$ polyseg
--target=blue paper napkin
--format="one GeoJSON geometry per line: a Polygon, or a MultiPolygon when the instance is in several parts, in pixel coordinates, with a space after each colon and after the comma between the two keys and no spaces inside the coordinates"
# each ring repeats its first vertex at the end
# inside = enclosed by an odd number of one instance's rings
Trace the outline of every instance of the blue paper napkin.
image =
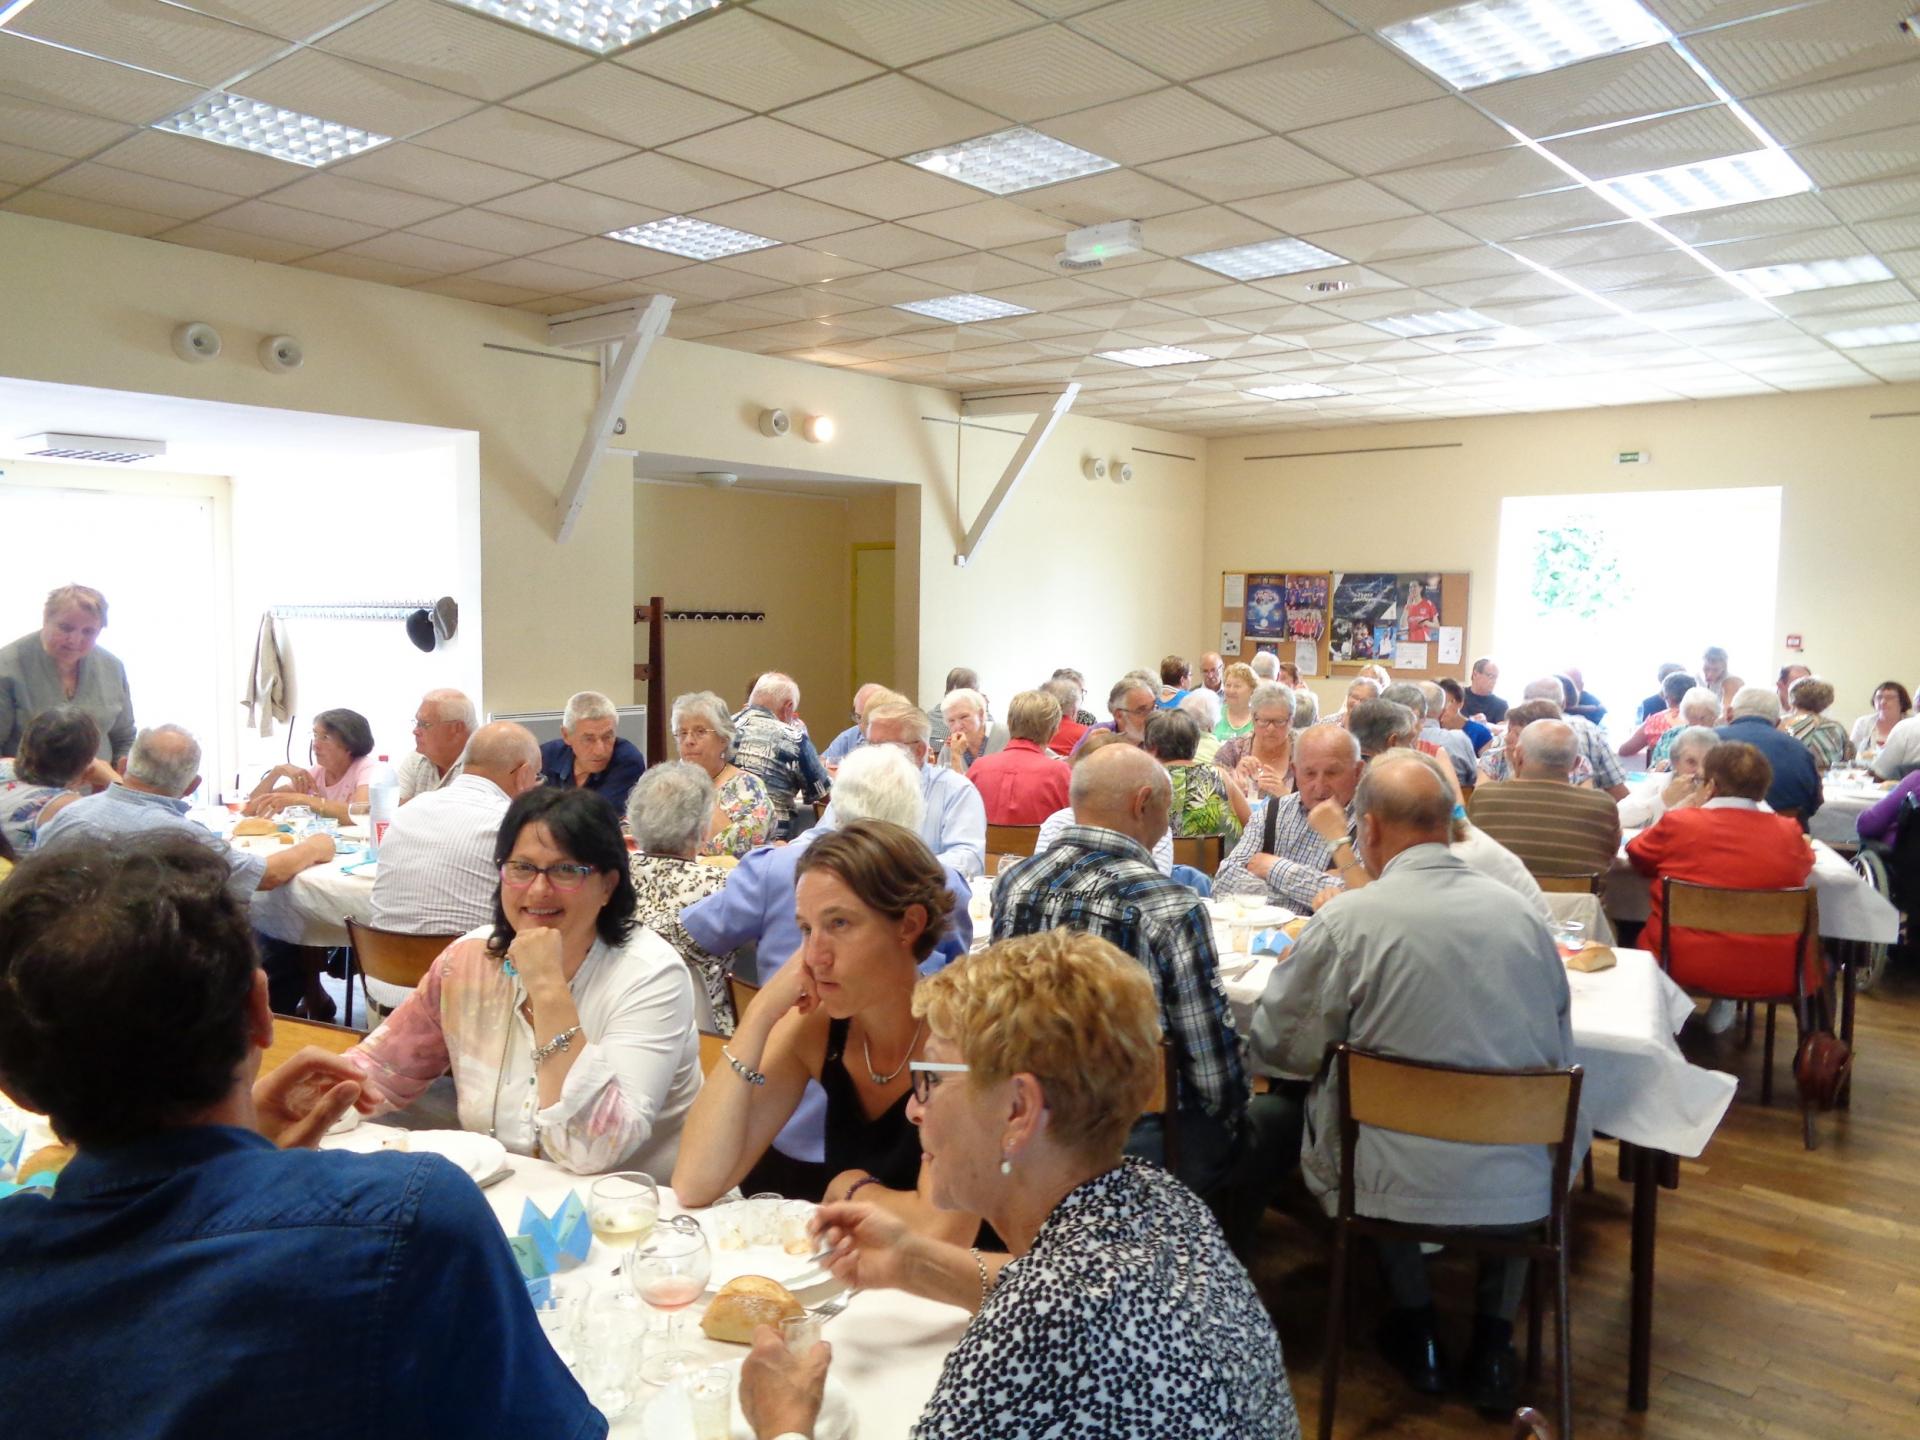
{"type": "Polygon", "coordinates": [[[1250,953],[1256,956],[1264,955],[1277,957],[1283,954],[1294,942],[1294,938],[1283,929],[1271,928],[1259,931],[1252,938],[1250,944],[1250,953]]]}

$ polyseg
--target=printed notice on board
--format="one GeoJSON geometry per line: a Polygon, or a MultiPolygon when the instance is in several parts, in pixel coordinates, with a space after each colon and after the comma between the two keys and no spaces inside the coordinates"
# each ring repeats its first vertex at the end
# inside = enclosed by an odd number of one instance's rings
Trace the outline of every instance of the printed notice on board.
{"type": "Polygon", "coordinates": [[[1239,621],[1223,621],[1221,627],[1221,655],[1231,657],[1238,656],[1241,652],[1242,627],[1239,621]]]}
{"type": "Polygon", "coordinates": [[[1223,608],[1228,609],[1245,608],[1245,575],[1229,573],[1224,576],[1223,585],[1223,608]]]}
{"type": "Polygon", "coordinates": [[[1436,665],[1453,665],[1461,662],[1463,648],[1463,627],[1453,626],[1437,626],[1436,665]]]}
{"type": "Polygon", "coordinates": [[[1302,639],[1295,642],[1295,665],[1302,677],[1317,676],[1318,643],[1314,640],[1302,639]]]}
{"type": "Polygon", "coordinates": [[[1401,668],[1423,670],[1427,668],[1427,656],[1428,646],[1422,642],[1412,642],[1400,640],[1389,664],[1394,668],[1401,668]]]}

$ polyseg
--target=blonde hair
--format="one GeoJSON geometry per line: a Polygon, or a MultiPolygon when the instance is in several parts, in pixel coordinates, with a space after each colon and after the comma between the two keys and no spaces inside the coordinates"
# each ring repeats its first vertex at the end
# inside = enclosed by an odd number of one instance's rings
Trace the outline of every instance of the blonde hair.
{"type": "Polygon", "coordinates": [[[77,584],[70,584],[56,588],[48,594],[43,610],[43,621],[52,621],[62,610],[76,608],[89,612],[103,629],[107,624],[108,616],[107,601],[101,592],[91,587],[77,584]]]}
{"type": "Polygon", "coordinates": [[[1044,746],[1059,728],[1062,712],[1059,702],[1044,691],[1031,690],[1018,692],[1009,703],[1007,725],[1009,736],[1044,746]]]}
{"type": "Polygon", "coordinates": [[[1226,667],[1223,676],[1223,684],[1226,679],[1238,679],[1252,690],[1260,683],[1259,677],[1249,664],[1242,662],[1236,662],[1226,667]]]}
{"type": "Polygon", "coordinates": [[[1001,941],[922,980],[914,991],[913,1013],[926,1019],[932,1032],[955,1044],[970,1067],[969,1086],[990,1086],[1022,1072],[1041,1080],[1053,1136],[1064,1147],[1091,1161],[1116,1161],[1131,1128],[1152,1100],[1162,1071],[1159,1005],[1144,967],[1113,945],[1092,935],[1063,928],[1001,941]]]}

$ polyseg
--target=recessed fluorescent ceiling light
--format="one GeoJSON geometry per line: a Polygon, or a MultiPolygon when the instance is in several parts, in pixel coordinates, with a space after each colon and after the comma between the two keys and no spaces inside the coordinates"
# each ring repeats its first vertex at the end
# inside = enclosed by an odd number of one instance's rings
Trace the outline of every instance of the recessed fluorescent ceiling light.
{"type": "Polygon", "coordinates": [[[1469,309],[1459,309],[1446,311],[1415,313],[1380,318],[1364,322],[1375,328],[1406,338],[1442,335],[1498,328],[1498,323],[1469,309]]]}
{"type": "Polygon", "coordinates": [[[1249,389],[1246,393],[1266,399],[1283,401],[1340,396],[1349,392],[1317,384],[1301,382],[1293,384],[1270,386],[1249,389]]]}
{"type": "Polygon", "coordinates": [[[1148,346],[1102,352],[1096,352],[1098,358],[1143,368],[1178,365],[1213,360],[1212,356],[1183,348],[1166,346],[1148,346]]]}
{"type": "Polygon", "coordinates": [[[1302,240],[1288,238],[1264,241],[1183,257],[1193,263],[1236,279],[1253,280],[1326,268],[1348,263],[1345,259],[1302,240]]]}
{"type": "Polygon", "coordinates": [[[1920,342],[1920,323],[1903,323],[1831,332],[1822,337],[1829,343],[1844,348],[1863,348],[1881,345],[1909,342],[1920,342]]]}
{"type": "Polygon", "coordinates": [[[684,216],[671,216],[607,233],[607,238],[700,261],[712,260],[775,246],[779,241],[684,216]]]}
{"type": "Polygon", "coordinates": [[[309,167],[320,167],[388,143],[393,138],[235,95],[217,94],[155,124],[153,128],[243,149],[309,167]]]}
{"type": "Polygon", "coordinates": [[[4,25],[10,20],[14,18],[31,4],[33,0],[0,0],[0,25],[4,25]]]}
{"type": "Polygon", "coordinates": [[[910,164],[1000,196],[1011,194],[1117,168],[1116,162],[1021,126],[905,157],[910,164]]]}
{"type": "Polygon", "coordinates": [[[1767,149],[1597,182],[1594,187],[1637,218],[1648,218],[1716,208],[1805,192],[1814,188],[1810,177],[1783,151],[1767,149]]]}
{"type": "Polygon", "coordinates": [[[1734,271],[1735,276],[1750,283],[1762,294],[1771,297],[1824,288],[1831,288],[1892,279],[1892,272],[1877,256],[1860,255],[1847,258],[1775,265],[1734,271]]]}
{"type": "Polygon", "coordinates": [[[977,294],[964,293],[898,304],[893,307],[940,320],[961,324],[1035,313],[1032,309],[977,294]]]}
{"type": "Polygon", "coordinates": [[[1586,59],[1672,38],[1667,28],[1635,0],[1489,0],[1457,6],[1383,28],[1380,36],[1459,89],[1469,89],[1505,79],[1551,70],[1586,59]]]}
{"type": "Polygon", "coordinates": [[[599,55],[607,55],[698,14],[719,8],[723,0],[498,0],[452,0],[458,5],[599,55]]]}

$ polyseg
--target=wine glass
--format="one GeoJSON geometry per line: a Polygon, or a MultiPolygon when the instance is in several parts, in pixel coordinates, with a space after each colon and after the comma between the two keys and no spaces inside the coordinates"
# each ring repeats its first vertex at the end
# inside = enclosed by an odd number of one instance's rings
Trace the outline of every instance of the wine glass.
{"type": "Polygon", "coordinates": [[[647,1306],[667,1316],[665,1343],[658,1350],[650,1346],[641,1371],[643,1379],[652,1384],[666,1384],[686,1369],[692,1358],[683,1341],[683,1313],[703,1292],[711,1271],[712,1259],[707,1237],[695,1219],[680,1215],[657,1225],[652,1234],[630,1251],[624,1268],[631,1289],[647,1306]]]}
{"type": "Polygon", "coordinates": [[[578,1302],[574,1369],[590,1401],[610,1419],[621,1415],[637,1397],[636,1371],[644,1375],[646,1361],[640,1360],[646,1345],[646,1318],[619,1294],[597,1292],[584,1295],[578,1302]]]}
{"type": "Polygon", "coordinates": [[[589,1226],[596,1238],[617,1249],[627,1249],[643,1239],[653,1230],[659,1214],[660,1202],[657,1186],[651,1176],[640,1172],[622,1172],[599,1177],[590,1187],[587,1210],[589,1226]]]}

